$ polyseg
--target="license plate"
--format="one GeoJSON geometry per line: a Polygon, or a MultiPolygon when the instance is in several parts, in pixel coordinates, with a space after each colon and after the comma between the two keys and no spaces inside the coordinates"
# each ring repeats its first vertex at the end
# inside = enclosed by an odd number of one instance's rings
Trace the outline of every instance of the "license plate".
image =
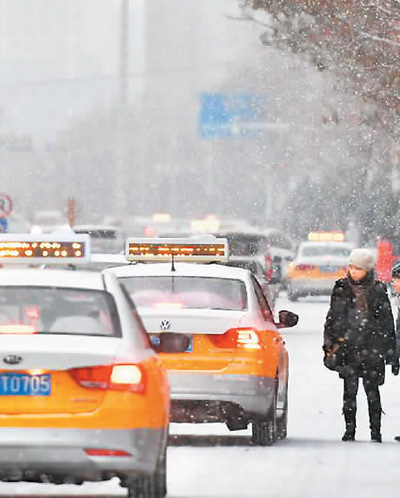
{"type": "Polygon", "coordinates": [[[40,375],[18,374],[0,374],[0,396],[49,396],[51,393],[51,376],[48,374],[40,375]]]}
{"type": "MultiPolygon", "coordinates": [[[[149,334],[151,345],[157,350],[158,347],[160,347],[160,335],[158,334],[149,334]]],[[[189,344],[187,348],[182,352],[193,352],[193,337],[191,336],[188,337],[189,341],[189,344]]]]}

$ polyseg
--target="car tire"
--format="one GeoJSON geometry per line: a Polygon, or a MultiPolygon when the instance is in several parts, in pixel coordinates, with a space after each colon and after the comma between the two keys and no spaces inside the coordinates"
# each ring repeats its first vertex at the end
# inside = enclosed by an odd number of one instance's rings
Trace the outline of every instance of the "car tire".
{"type": "Polygon", "coordinates": [[[166,447],[158,462],[156,471],[152,475],[139,477],[132,482],[128,487],[128,498],[164,498],[167,493],[167,481],[166,458],[166,447]]]}
{"type": "Polygon", "coordinates": [[[288,297],[289,301],[294,302],[298,301],[299,298],[298,294],[294,293],[289,289],[288,292],[288,297]]]}
{"type": "Polygon", "coordinates": [[[286,386],[285,400],[284,405],[282,416],[277,418],[277,438],[278,440],[282,440],[286,438],[287,436],[288,410],[288,387],[286,386]]]}
{"type": "Polygon", "coordinates": [[[264,417],[258,417],[252,420],[252,443],[259,446],[271,446],[276,443],[277,437],[277,428],[276,405],[276,390],[273,401],[273,402],[268,414],[264,417]]]}

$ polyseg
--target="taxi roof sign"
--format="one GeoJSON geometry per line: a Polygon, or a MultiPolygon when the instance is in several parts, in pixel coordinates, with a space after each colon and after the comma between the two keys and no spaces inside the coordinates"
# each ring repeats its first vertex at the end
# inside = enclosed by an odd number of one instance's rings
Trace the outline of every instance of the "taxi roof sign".
{"type": "Polygon", "coordinates": [[[344,242],[345,240],[345,233],[341,231],[316,231],[314,232],[309,232],[308,236],[308,240],[314,242],[314,241],[323,242],[344,242]]]}
{"type": "Polygon", "coordinates": [[[128,238],[126,244],[126,257],[129,262],[169,262],[172,260],[176,262],[224,262],[228,261],[228,244],[227,239],[221,239],[210,236],[202,238],[128,238]]]}
{"type": "Polygon", "coordinates": [[[78,234],[72,234],[68,232],[56,232],[52,234],[0,234],[0,264],[8,263],[17,264],[59,264],[61,260],[64,263],[75,263],[78,261],[89,261],[90,257],[90,236],[86,234],[82,235],[78,234]]]}

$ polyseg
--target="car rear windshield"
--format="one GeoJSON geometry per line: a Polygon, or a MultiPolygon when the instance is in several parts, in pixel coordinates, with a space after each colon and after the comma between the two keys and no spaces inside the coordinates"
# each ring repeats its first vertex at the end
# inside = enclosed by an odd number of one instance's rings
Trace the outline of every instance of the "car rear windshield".
{"type": "Polygon", "coordinates": [[[313,257],[324,256],[347,257],[350,255],[351,249],[346,246],[318,245],[313,246],[311,245],[302,248],[301,252],[301,256],[313,257]]]}
{"type": "Polygon", "coordinates": [[[199,309],[242,310],[247,309],[247,296],[245,283],[239,280],[210,277],[193,277],[181,276],[177,277],[167,276],[147,276],[145,277],[133,277],[123,278],[122,281],[137,307],[149,307],[153,308],[162,307],[199,309]]]}
{"type": "Polygon", "coordinates": [[[32,333],[63,334],[74,335],[121,336],[120,326],[115,303],[111,295],[104,291],[81,289],[42,287],[0,286],[0,333],[15,333],[26,330],[32,333]]]}

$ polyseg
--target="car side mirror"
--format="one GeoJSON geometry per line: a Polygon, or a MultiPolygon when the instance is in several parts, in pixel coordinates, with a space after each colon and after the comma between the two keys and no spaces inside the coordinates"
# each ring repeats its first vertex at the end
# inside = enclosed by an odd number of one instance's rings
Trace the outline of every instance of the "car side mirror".
{"type": "Polygon", "coordinates": [[[163,333],[159,335],[159,345],[155,348],[157,352],[173,353],[177,353],[184,352],[188,349],[190,345],[190,341],[189,337],[183,334],[173,333],[167,332],[169,333],[163,333]]]}
{"type": "Polygon", "coordinates": [[[290,311],[286,310],[280,310],[279,313],[279,323],[277,324],[278,328],[288,328],[293,327],[298,324],[299,317],[298,315],[290,311]]]}

